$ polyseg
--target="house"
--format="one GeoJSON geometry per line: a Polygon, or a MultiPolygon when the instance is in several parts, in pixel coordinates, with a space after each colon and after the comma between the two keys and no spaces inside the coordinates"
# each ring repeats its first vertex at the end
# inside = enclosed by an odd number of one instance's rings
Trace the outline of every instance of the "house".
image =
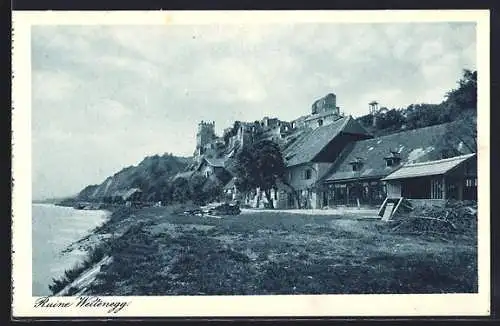
{"type": "Polygon", "coordinates": [[[346,146],[351,143],[356,141],[372,137],[359,123],[350,116],[345,117],[338,117],[334,122],[312,129],[307,129],[290,144],[285,148],[283,152],[286,168],[285,179],[286,187],[279,187],[278,191],[277,206],[281,208],[316,208],[320,206],[320,198],[316,195],[317,189],[317,182],[329,171],[333,163],[346,146]]]}
{"type": "Polygon", "coordinates": [[[230,181],[232,177],[231,173],[225,168],[227,158],[213,158],[203,157],[197,167],[196,171],[207,178],[207,180],[204,185],[203,190],[211,189],[209,187],[223,187],[226,183],[230,181]]]}
{"type": "Polygon", "coordinates": [[[142,190],[138,188],[130,188],[132,189],[121,190],[117,191],[112,194],[111,199],[113,203],[119,203],[139,201],[141,197],[142,193],[142,190]]]}
{"type": "Polygon", "coordinates": [[[387,182],[387,196],[391,198],[403,197],[414,200],[425,199],[430,199],[440,201],[449,199],[466,200],[477,200],[477,155],[474,153],[449,158],[423,162],[406,164],[381,180],[387,182]]]}
{"type": "Polygon", "coordinates": [[[183,172],[180,172],[173,176],[172,181],[174,181],[178,179],[182,178],[186,180],[190,180],[193,176],[195,172],[196,171],[187,171],[183,172]]]}
{"type": "Polygon", "coordinates": [[[211,158],[203,157],[197,167],[196,170],[206,177],[208,178],[211,175],[219,172],[225,169],[225,163],[226,159],[224,158],[211,158]]]}
{"type": "Polygon", "coordinates": [[[385,199],[387,195],[387,186],[384,178],[400,168],[403,164],[410,164],[435,160],[467,154],[467,148],[461,145],[460,138],[449,138],[449,130],[453,127],[453,123],[446,123],[392,134],[380,137],[353,142],[345,148],[332,167],[322,180],[322,200],[321,207],[340,205],[355,205],[359,204],[368,205],[380,205],[385,199]]]}

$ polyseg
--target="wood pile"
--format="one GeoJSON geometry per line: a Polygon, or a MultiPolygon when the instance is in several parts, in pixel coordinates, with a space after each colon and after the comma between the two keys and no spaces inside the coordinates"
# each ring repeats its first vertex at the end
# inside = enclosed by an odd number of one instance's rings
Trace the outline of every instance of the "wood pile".
{"type": "Polygon", "coordinates": [[[409,213],[400,215],[392,224],[391,232],[402,233],[439,233],[443,234],[452,233],[475,233],[477,230],[477,204],[473,202],[457,201],[450,201],[443,207],[434,206],[418,207],[413,208],[409,213]]]}

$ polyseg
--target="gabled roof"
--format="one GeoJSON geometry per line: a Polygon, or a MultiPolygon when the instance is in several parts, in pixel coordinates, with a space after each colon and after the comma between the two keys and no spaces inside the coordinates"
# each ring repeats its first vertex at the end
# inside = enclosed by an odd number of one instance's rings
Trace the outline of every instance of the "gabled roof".
{"type": "Polygon", "coordinates": [[[204,159],[210,166],[217,167],[224,167],[226,159],[224,158],[204,158],[204,159]]]}
{"type": "Polygon", "coordinates": [[[134,194],[138,192],[142,192],[142,190],[138,188],[133,188],[128,190],[123,194],[123,198],[126,199],[127,199],[134,194]]]}
{"type": "Polygon", "coordinates": [[[224,187],[223,189],[225,190],[232,189],[235,185],[236,179],[234,176],[224,187]]]}
{"type": "Polygon", "coordinates": [[[189,179],[191,178],[195,171],[185,171],[187,172],[182,172],[178,173],[174,176],[173,176],[172,180],[175,180],[179,178],[189,179]]]}
{"type": "Polygon", "coordinates": [[[381,180],[391,180],[411,178],[425,176],[438,175],[442,175],[447,173],[464,162],[476,155],[475,153],[471,153],[473,154],[468,154],[445,159],[403,165],[402,167],[381,180]]]}
{"type": "Polygon", "coordinates": [[[342,132],[346,133],[361,134],[368,135],[368,132],[356,121],[350,116],[346,117],[342,117],[332,123],[313,129],[307,131],[298,139],[284,151],[285,162],[286,166],[292,166],[301,164],[312,161],[330,142],[342,132]]]}
{"type": "Polygon", "coordinates": [[[137,192],[142,192],[142,190],[138,188],[131,188],[129,189],[119,190],[114,192],[112,195],[114,197],[121,197],[125,200],[137,192]]]}
{"type": "Polygon", "coordinates": [[[464,148],[460,151],[459,140],[455,139],[447,141],[447,135],[453,123],[446,123],[392,134],[380,137],[358,141],[345,148],[343,152],[334,164],[332,168],[332,172],[326,174],[324,180],[332,182],[353,179],[364,179],[385,177],[397,169],[403,164],[408,163],[415,163],[425,161],[441,159],[446,151],[446,155],[454,156],[468,153],[464,148]],[[391,151],[399,152],[400,165],[387,167],[385,158],[391,155],[391,151]],[[353,171],[352,167],[349,163],[357,158],[362,158],[363,163],[358,171],[353,171]]]}

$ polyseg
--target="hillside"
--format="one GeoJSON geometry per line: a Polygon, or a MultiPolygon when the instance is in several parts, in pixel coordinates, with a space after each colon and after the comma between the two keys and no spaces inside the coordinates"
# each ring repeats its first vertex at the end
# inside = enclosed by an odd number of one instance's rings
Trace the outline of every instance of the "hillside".
{"type": "Polygon", "coordinates": [[[457,82],[458,87],[449,91],[444,95],[444,99],[441,103],[435,104],[424,103],[412,104],[404,108],[389,108],[382,106],[375,114],[375,123],[373,114],[369,114],[356,118],[365,129],[375,136],[381,136],[401,131],[422,128],[429,126],[446,123],[458,120],[469,120],[477,115],[477,71],[472,71],[464,69],[462,78],[457,82]]]}
{"type": "Polygon", "coordinates": [[[180,172],[184,171],[191,162],[191,158],[177,157],[170,154],[165,154],[161,156],[157,155],[147,157],[136,166],[129,166],[109,177],[100,184],[96,185],[90,185],[84,188],[73,200],[80,201],[87,201],[92,202],[105,200],[117,192],[133,188],[138,188],[142,190],[143,200],[151,201],[160,200],[167,187],[171,177],[180,172]]]}

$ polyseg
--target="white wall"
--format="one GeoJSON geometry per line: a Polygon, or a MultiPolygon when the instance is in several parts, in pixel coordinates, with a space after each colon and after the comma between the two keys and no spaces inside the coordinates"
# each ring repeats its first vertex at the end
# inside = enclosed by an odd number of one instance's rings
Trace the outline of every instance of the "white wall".
{"type": "Polygon", "coordinates": [[[401,182],[399,181],[388,181],[387,184],[387,196],[390,197],[401,197],[402,191],[401,186],[401,182]]]}

